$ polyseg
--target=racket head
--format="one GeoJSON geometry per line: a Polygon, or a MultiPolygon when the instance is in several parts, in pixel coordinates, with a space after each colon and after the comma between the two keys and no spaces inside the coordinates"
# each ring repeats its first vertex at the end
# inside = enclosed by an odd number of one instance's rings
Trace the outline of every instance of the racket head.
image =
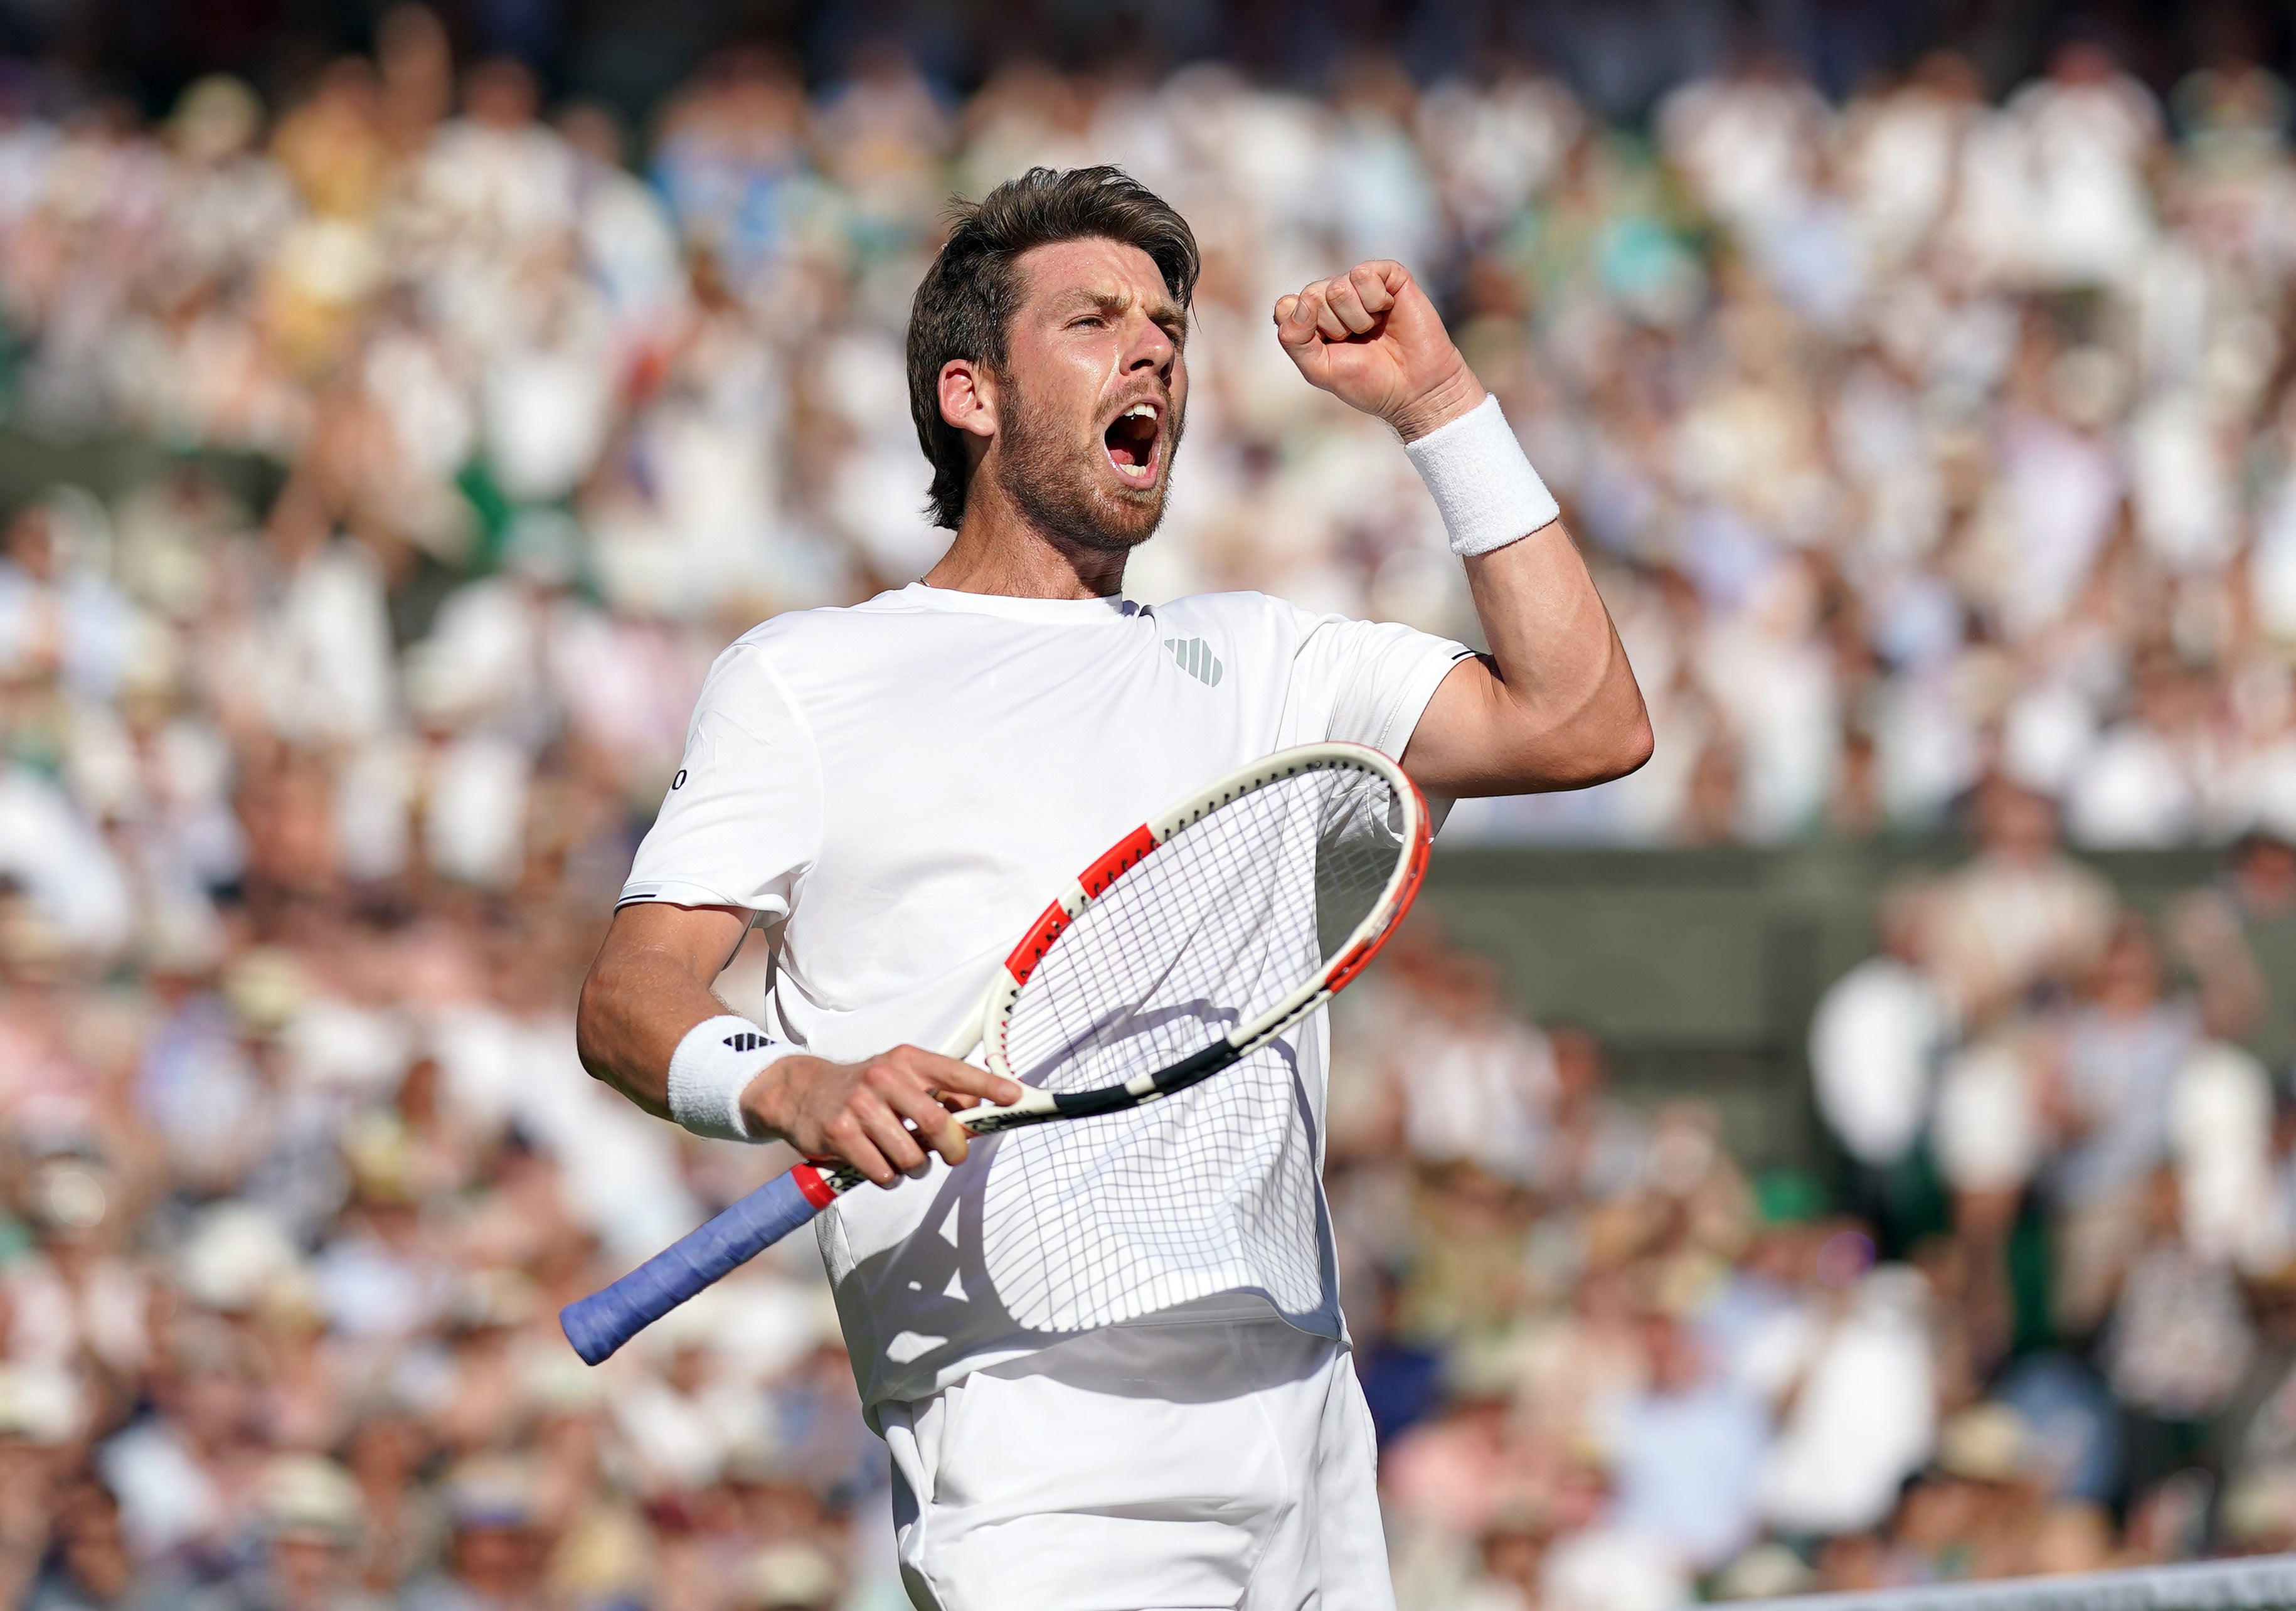
{"type": "Polygon", "coordinates": [[[1287,748],[1239,769],[1177,802],[1115,844],[1041,914],[989,985],[980,1029],[991,1070],[1057,1096],[1152,1082],[1159,1095],[1185,1088],[1279,1036],[1362,973],[1407,911],[1424,877],[1432,826],[1423,797],[1398,764],[1370,746],[1332,742],[1287,748]]]}

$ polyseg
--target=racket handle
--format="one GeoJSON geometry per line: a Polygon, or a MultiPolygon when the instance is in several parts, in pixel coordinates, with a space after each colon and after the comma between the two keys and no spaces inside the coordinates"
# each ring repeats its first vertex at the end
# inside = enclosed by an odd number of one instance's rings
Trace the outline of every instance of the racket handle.
{"type": "MultiPolygon", "coordinates": [[[[578,1354],[592,1367],[603,1362],[642,1330],[816,1217],[843,1188],[831,1183],[831,1170],[803,1163],[757,1189],[605,1288],[563,1308],[560,1315],[562,1328],[578,1354]]],[[[941,1045],[942,1055],[963,1059],[980,1043],[984,1008],[969,1013],[941,1045]]],[[[847,1173],[849,1184],[860,1177],[847,1173]]]]}
{"type": "Polygon", "coordinates": [[[761,1187],[602,1290],[567,1306],[560,1313],[562,1327],[576,1352],[588,1364],[597,1366],[648,1326],[815,1218],[836,1194],[820,1171],[809,1164],[794,1168],[761,1187]]]}

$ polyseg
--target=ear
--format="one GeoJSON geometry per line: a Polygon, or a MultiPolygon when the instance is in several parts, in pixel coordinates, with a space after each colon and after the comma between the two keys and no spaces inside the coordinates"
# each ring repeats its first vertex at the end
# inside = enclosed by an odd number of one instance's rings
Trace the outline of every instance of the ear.
{"type": "Polygon", "coordinates": [[[959,358],[945,363],[937,380],[940,417],[952,427],[987,440],[996,435],[999,423],[996,379],[986,365],[976,360],[959,358]]]}

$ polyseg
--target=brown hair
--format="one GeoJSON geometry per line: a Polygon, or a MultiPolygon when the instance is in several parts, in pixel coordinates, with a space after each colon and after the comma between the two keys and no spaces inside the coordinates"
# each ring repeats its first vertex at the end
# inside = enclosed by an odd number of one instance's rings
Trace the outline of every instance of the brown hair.
{"type": "Polygon", "coordinates": [[[1170,293],[1184,309],[1190,306],[1201,263],[1190,226],[1168,204],[1115,166],[1095,166],[1063,170],[1037,167],[999,185],[977,203],[957,202],[953,230],[916,291],[908,330],[906,354],[912,414],[922,448],[933,467],[929,511],[935,525],[954,530],[963,519],[970,472],[964,433],[942,420],[938,396],[939,372],[952,359],[970,359],[1000,368],[1005,361],[1009,330],[1021,294],[1017,260],[1034,247],[1077,239],[1103,238],[1139,248],[1155,262],[1170,293]]]}

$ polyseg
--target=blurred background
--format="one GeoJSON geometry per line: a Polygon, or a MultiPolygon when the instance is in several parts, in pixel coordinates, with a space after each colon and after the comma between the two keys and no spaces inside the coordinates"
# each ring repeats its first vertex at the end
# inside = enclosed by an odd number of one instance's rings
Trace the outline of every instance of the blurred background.
{"type": "MultiPolygon", "coordinates": [[[[0,57],[0,1602],[42,1608],[894,1608],[882,1451],[864,1430],[810,1245],[779,1249],[594,1374],[562,1345],[553,1311],[783,1166],[784,1156],[687,1138],[582,1077],[570,1003],[715,652],[760,618],[910,580],[936,557],[901,372],[902,323],[946,204],[1035,162],[1120,161],[1187,213],[1204,244],[1193,423],[1167,528],[1134,566],[1136,596],[1234,587],[1468,636],[1473,621],[1431,505],[1382,430],[1299,383],[1264,326],[1275,295],[1367,255],[1397,256],[1425,279],[1566,508],[1651,698],[1660,747],[1642,773],[1587,793],[1461,805],[1443,835],[1428,899],[1380,971],[1341,1001],[1330,1178],[1358,1365],[1382,1426],[1391,1546],[1405,1611],[1655,1611],[1690,1599],[1987,1577],[2288,1548],[2296,1525],[2296,189],[2286,7],[1908,0],[1510,5],[882,4],[4,0],[0,57]]],[[[764,958],[746,952],[720,990],[753,1011],[764,958]]]]}

